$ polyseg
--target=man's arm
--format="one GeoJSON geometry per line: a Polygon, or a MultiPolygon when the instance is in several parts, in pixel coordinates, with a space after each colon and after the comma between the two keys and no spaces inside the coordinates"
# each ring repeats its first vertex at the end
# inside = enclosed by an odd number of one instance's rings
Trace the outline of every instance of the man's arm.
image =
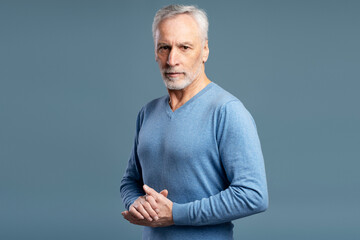
{"type": "Polygon", "coordinates": [[[130,158],[126,171],[121,181],[120,191],[122,199],[125,205],[126,210],[127,209],[131,208],[130,207],[134,202],[137,198],[145,195],[145,193],[142,189],[143,181],[141,175],[141,170],[140,166],[137,162],[136,157],[136,153],[133,151],[130,158]]]}
{"type": "Polygon", "coordinates": [[[152,221],[153,219],[157,220],[158,218],[156,211],[157,210],[157,205],[155,201],[146,201],[144,196],[145,194],[142,187],[143,186],[142,171],[137,154],[138,136],[141,126],[142,122],[143,108],[139,113],[137,118],[136,125],[136,132],[133,147],[126,171],[122,179],[120,189],[121,196],[126,208],[134,217],[138,219],[142,219],[146,218],[147,220],[152,221]]]}
{"type": "Polygon", "coordinates": [[[229,102],[222,107],[216,135],[220,158],[230,184],[228,188],[212,196],[191,202],[182,204],[174,203],[172,208],[174,223],[177,225],[201,225],[218,224],[264,211],[268,208],[268,198],[266,178],[263,157],[255,123],[253,118],[239,100],[229,102]]]}

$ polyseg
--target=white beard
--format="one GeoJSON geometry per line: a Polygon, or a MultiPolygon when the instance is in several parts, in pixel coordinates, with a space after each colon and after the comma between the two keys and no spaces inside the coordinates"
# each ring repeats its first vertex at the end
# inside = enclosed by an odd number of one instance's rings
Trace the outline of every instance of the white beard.
{"type": "MultiPolygon", "coordinates": [[[[200,62],[199,66],[196,72],[193,73],[193,74],[185,72],[185,75],[183,79],[181,80],[175,78],[165,77],[164,71],[169,71],[169,68],[163,71],[163,80],[167,89],[172,90],[181,90],[187,87],[199,76],[202,66],[202,62],[200,62]]],[[[180,71],[178,72],[182,72],[184,71],[180,71]]]]}
{"type": "Polygon", "coordinates": [[[182,81],[174,80],[176,79],[171,79],[164,77],[163,76],[163,80],[167,89],[172,90],[181,90],[185,88],[190,85],[193,81],[189,77],[185,77],[182,81]]]}

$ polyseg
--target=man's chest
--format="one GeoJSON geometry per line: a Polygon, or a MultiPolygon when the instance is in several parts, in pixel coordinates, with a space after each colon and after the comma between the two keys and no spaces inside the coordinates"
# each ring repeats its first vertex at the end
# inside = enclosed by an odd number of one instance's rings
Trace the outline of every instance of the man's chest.
{"type": "Polygon", "coordinates": [[[138,138],[138,151],[140,162],[144,163],[150,159],[153,163],[159,161],[164,161],[163,158],[166,157],[166,161],[169,165],[174,160],[178,161],[179,157],[182,161],[186,161],[191,158],[200,154],[204,154],[209,151],[217,151],[216,133],[214,120],[209,115],[208,117],[194,118],[189,117],[169,118],[160,120],[156,117],[150,117],[144,121],[141,127],[138,138]]]}

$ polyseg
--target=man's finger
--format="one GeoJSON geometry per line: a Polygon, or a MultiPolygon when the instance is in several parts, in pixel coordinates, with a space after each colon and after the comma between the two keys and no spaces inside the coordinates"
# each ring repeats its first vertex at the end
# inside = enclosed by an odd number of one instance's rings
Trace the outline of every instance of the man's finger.
{"type": "Polygon", "coordinates": [[[122,213],[122,214],[124,218],[125,219],[132,223],[137,219],[131,215],[129,211],[125,211],[123,212],[122,213]]]}
{"type": "Polygon", "coordinates": [[[138,219],[144,219],[144,216],[140,213],[138,212],[136,208],[132,205],[131,205],[129,209],[129,212],[130,214],[138,219]]]}
{"type": "MultiPolygon", "coordinates": [[[[131,215],[129,211],[126,211],[122,213],[122,214],[124,218],[125,219],[131,223],[136,224],[137,221],[142,221],[140,220],[131,215]]],[[[141,220],[143,221],[145,220],[141,220]]]]}
{"type": "Polygon", "coordinates": [[[156,191],[145,184],[144,186],[143,184],[143,188],[146,193],[147,194],[151,196],[155,199],[155,201],[158,199],[159,195],[158,191],[157,193],[156,191]]]}
{"type": "MultiPolygon", "coordinates": [[[[142,204],[144,203],[141,203],[137,205],[134,205],[134,208],[145,218],[149,221],[150,221],[154,220],[152,219],[147,211],[147,209],[146,211],[143,205],[142,204]]],[[[146,203],[146,201],[143,202],[146,203]]]]}
{"type": "Polygon", "coordinates": [[[143,205],[144,209],[145,209],[152,219],[158,220],[159,218],[157,214],[153,208],[151,206],[149,202],[145,202],[143,205]]]}
{"type": "Polygon", "coordinates": [[[168,195],[168,190],[166,189],[163,190],[159,193],[161,194],[165,197],[169,196],[168,195]]]}
{"type": "Polygon", "coordinates": [[[147,202],[151,205],[152,209],[154,209],[156,213],[160,213],[158,212],[160,211],[157,203],[153,197],[149,195],[146,195],[145,198],[147,202]]]}
{"type": "Polygon", "coordinates": [[[129,211],[125,211],[123,212],[122,213],[123,217],[128,221],[133,224],[145,226],[152,226],[151,223],[144,219],[142,220],[138,219],[131,215],[129,211]]]}

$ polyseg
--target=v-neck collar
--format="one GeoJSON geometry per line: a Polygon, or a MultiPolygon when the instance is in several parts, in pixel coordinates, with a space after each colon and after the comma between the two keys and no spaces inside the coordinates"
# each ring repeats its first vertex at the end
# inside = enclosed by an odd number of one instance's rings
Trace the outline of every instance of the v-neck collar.
{"type": "Polygon", "coordinates": [[[171,119],[174,115],[179,114],[186,109],[188,105],[189,105],[202,95],[212,88],[215,83],[211,82],[207,85],[190,99],[186,102],[180,107],[174,111],[173,112],[169,104],[169,96],[168,94],[165,98],[165,103],[166,107],[165,107],[167,114],[171,119]]]}

